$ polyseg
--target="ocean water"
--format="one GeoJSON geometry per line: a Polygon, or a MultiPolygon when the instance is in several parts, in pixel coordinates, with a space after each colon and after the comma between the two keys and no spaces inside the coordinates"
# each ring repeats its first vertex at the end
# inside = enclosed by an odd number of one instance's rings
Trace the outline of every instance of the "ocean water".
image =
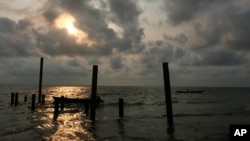
{"type": "Polygon", "coordinates": [[[122,87],[100,86],[97,90],[98,95],[104,100],[104,104],[100,105],[96,110],[96,120],[93,124],[84,113],[84,105],[80,104],[67,104],[62,112],[61,110],[56,122],[53,119],[53,113],[54,109],[53,96],[64,96],[70,98],[86,98],[90,96],[90,87],[84,86],[43,86],[43,92],[46,96],[46,101],[45,105],[37,105],[36,110],[32,112],[30,109],[31,105],[31,95],[38,92],[38,86],[28,86],[0,85],[0,140],[11,141],[18,141],[21,139],[27,141],[60,141],[70,140],[79,141],[83,140],[98,141],[229,141],[229,124],[250,124],[250,88],[236,88],[186,87],[176,87],[172,88],[172,94],[174,121],[173,127],[170,127],[167,123],[164,89],[161,87],[122,87]],[[19,93],[19,102],[17,106],[10,106],[10,98],[11,92],[19,93]],[[124,118],[118,116],[118,98],[124,98],[124,118]],[[202,93],[176,93],[177,90],[206,90],[202,93]],[[28,96],[28,101],[24,103],[24,96],[28,96]]]}

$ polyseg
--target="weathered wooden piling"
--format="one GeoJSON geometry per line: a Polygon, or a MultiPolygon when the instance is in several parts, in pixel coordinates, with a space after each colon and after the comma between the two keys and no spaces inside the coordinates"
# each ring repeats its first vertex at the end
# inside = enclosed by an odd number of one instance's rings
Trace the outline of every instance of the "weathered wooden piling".
{"type": "Polygon", "coordinates": [[[18,105],[18,98],[19,94],[17,92],[15,95],[15,106],[18,105]]]}
{"type": "Polygon", "coordinates": [[[119,100],[119,117],[123,117],[124,115],[124,101],[121,97],[119,100]]]}
{"type": "Polygon", "coordinates": [[[61,103],[60,107],[61,105],[60,109],[63,110],[64,108],[64,96],[61,96],[60,103],[61,103]]]}
{"type": "Polygon", "coordinates": [[[31,104],[31,110],[34,111],[35,109],[35,100],[36,94],[32,94],[32,104],[31,102],[32,106],[31,104]]]}
{"type": "Polygon", "coordinates": [[[16,94],[12,93],[11,94],[11,105],[15,104],[14,103],[14,95],[16,94]]]}
{"type": "Polygon", "coordinates": [[[56,120],[58,116],[59,112],[59,101],[60,100],[56,99],[54,101],[54,115],[53,119],[56,120]]]}
{"type": "Polygon", "coordinates": [[[45,95],[43,93],[42,98],[42,104],[45,104],[45,95]]]}
{"type": "Polygon", "coordinates": [[[95,119],[95,116],[96,102],[97,84],[97,79],[98,71],[98,67],[97,65],[93,65],[92,81],[91,97],[91,105],[90,120],[92,120],[94,123],[95,119]]]}
{"type": "Polygon", "coordinates": [[[173,125],[174,121],[173,120],[173,113],[172,106],[171,91],[170,83],[169,72],[168,64],[166,61],[164,64],[163,62],[163,67],[164,83],[165,96],[166,106],[167,120],[169,125],[173,125]]]}
{"type": "Polygon", "coordinates": [[[24,96],[24,102],[27,102],[27,96],[24,96]]]}
{"type": "Polygon", "coordinates": [[[40,64],[40,69],[39,82],[39,89],[38,98],[38,102],[41,103],[41,99],[42,87],[42,83],[43,69],[43,57],[41,57],[40,64]]]}
{"type": "Polygon", "coordinates": [[[89,114],[89,103],[87,102],[86,101],[84,105],[85,111],[84,112],[86,115],[87,117],[89,114]]]}

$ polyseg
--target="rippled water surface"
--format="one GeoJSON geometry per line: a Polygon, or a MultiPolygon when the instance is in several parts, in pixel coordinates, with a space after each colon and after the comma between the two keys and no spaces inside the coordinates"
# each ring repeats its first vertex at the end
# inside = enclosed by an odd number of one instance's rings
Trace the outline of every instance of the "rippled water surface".
{"type": "Polygon", "coordinates": [[[0,88],[0,140],[11,140],[16,141],[21,139],[26,141],[41,140],[47,141],[82,140],[94,140],[117,141],[122,140],[135,141],[146,140],[150,141],[154,140],[191,141],[197,140],[218,141],[229,140],[229,124],[250,124],[250,99],[249,88],[172,88],[172,96],[174,116],[174,127],[170,128],[167,124],[164,91],[162,87],[98,87],[98,93],[105,102],[101,105],[96,109],[96,122],[92,123],[84,113],[84,104],[66,104],[64,110],[61,111],[56,121],[53,120],[54,107],[53,96],[63,96],[69,98],[86,98],[90,97],[90,88],[82,86],[47,86],[43,88],[43,92],[46,96],[46,103],[42,105],[37,104],[36,110],[32,112],[30,109],[31,105],[31,95],[38,92],[37,87],[31,86],[16,86],[2,85],[0,88]],[[124,117],[119,119],[118,112],[118,98],[124,98],[124,117]],[[10,98],[11,92],[19,93],[19,102],[17,106],[10,106],[10,98]],[[176,93],[176,90],[206,90],[200,94],[192,93],[176,93]],[[24,96],[28,96],[28,101],[24,103],[24,96]]]}

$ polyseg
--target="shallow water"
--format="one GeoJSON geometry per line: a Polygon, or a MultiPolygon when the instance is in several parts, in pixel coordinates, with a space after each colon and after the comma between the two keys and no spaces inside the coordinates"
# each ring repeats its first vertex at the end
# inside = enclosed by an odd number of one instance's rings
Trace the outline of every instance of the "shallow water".
{"type": "Polygon", "coordinates": [[[172,88],[172,94],[174,118],[174,127],[172,128],[167,125],[164,91],[162,87],[98,87],[97,91],[105,103],[96,109],[96,122],[92,123],[84,113],[84,105],[80,104],[72,104],[66,105],[63,111],[61,111],[56,121],[53,120],[53,110],[54,112],[53,96],[63,96],[71,98],[86,98],[90,96],[90,88],[79,86],[47,86],[43,88],[43,93],[46,94],[46,104],[38,106],[34,112],[30,111],[31,101],[31,94],[37,93],[37,87],[31,86],[6,86],[0,86],[0,129],[0,140],[12,140],[14,141],[22,139],[28,141],[39,140],[37,141],[46,140],[56,141],[61,140],[94,140],[117,141],[121,140],[136,141],[140,140],[157,141],[165,140],[180,141],[218,141],[229,140],[229,124],[250,124],[250,96],[249,92],[250,88],[188,88],[190,90],[206,90],[201,94],[179,94],[174,92],[177,90],[185,90],[186,88],[172,88]],[[11,92],[19,92],[19,102],[18,106],[10,106],[10,96],[11,92]],[[118,98],[123,98],[125,103],[124,106],[124,117],[119,119],[118,112],[118,98]],[[23,100],[23,96],[28,96],[28,100],[25,104],[23,100]]]}

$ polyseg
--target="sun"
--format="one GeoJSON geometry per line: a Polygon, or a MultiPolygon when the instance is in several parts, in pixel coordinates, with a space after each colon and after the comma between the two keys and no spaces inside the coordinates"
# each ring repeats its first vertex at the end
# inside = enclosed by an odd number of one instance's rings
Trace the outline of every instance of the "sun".
{"type": "Polygon", "coordinates": [[[75,18],[69,14],[65,13],[63,14],[61,14],[54,22],[56,27],[60,29],[65,29],[69,35],[72,35],[75,39],[76,42],[80,44],[82,43],[86,43],[90,45],[91,45],[95,42],[91,41],[88,37],[88,34],[85,32],[79,29],[75,26],[75,22],[76,22],[75,18]]]}
{"type": "Polygon", "coordinates": [[[55,23],[56,27],[63,29],[66,29],[69,34],[76,35],[77,31],[77,30],[74,24],[75,22],[75,18],[68,14],[65,13],[61,15],[55,20],[55,23]]]}
{"type": "Polygon", "coordinates": [[[76,35],[77,31],[77,30],[72,22],[68,22],[66,25],[67,32],[70,34],[76,35]]]}

